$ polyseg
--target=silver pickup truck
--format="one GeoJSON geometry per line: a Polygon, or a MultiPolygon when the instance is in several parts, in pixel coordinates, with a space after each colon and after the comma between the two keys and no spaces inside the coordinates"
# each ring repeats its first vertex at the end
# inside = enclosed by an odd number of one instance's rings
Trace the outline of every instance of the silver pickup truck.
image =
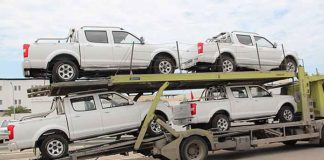
{"type": "Polygon", "coordinates": [[[131,33],[119,27],[100,27],[86,26],[79,29],[72,29],[67,38],[41,38],[32,44],[23,44],[24,54],[24,60],[23,65],[25,77],[50,77],[54,82],[69,81],[75,81],[78,77],[87,76],[102,75],[106,76],[108,72],[116,73],[116,72],[130,71],[131,57],[133,56],[132,61],[132,70],[145,72],[146,73],[159,73],[166,74],[173,73],[175,69],[179,66],[178,61],[178,55],[174,46],[166,46],[144,43],[144,39],[136,37],[131,33]],[[133,55],[131,54],[133,50],[133,55]]]}

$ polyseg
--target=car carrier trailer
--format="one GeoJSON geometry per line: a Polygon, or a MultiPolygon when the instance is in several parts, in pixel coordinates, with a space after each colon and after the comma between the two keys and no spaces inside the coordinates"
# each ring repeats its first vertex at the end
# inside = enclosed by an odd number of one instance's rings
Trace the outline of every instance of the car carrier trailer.
{"type": "Polygon", "coordinates": [[[58,83],[47,86],[32,88],[28,90],[29,97],[46,96],[60,96],[75,92],[99,89],[111,90],[126,93],[137,93],[136,99],[145,92],[154,92],[158,91],[155,96],[150,109],[144,121],[138,136],[132,139],[123,140],[119,140],[82,149],[71,151],[68,156],[62,159],[79,159],[106,155],[119,154],[132,151],[138,152],[143,154],[170,160],[191,159],[195,160],[206,159],[208,151],[215,151],[223,149],[230,150],[247,150],[262,145],[281,142],[288,145],[293,145],[298,141],[308,141],[311,143],[324,146],[324,120],[315,117],[313,105],[311,97],[311,91],[310,83],[324,80],[324,76],[309,76],[305,73],[304,69],[301,65],[298,69],[298,73],[282,71],[269,71],[218,73],[198,73],[178,74],[162,75],[158,74],[138,75],[117,75],[104,80],[71,82],[58,83]],[[299,99],[302,110],[302,120],[294,122],[266,124],[262,125],[249,125],[245,126],[231,127],[230,130],[221,132],[215,129],[204,130],[202,129],[188,129],[185,131],[176,131],[159,119],[154,118],[154,112],[164,90],[203,89],[214,85],[225,84],[257,84],[261,85],[279,80],[290,79],[294,80],[298,77],[298,83],[299,99]],[[144,136],[149,122],[154,119],[166,130],[165,134],[159,137],[148,138],[144,136]]]}

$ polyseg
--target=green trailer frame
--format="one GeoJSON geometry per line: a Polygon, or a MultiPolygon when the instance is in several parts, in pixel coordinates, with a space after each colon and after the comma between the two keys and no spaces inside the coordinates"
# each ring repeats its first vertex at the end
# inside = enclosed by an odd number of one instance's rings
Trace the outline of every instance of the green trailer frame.
{"type": "Polygon", "coordinates": [[[93,81],[87,81],[58,83],[47,86],[28,89],[29,97],[44,96],[44,95],[53,96],[60,96],[72,93],[98,89],[103,90],[109,90],[126,93],[132,93],[157,92],[137,138],[131,142],[127,141],[118,143],[105,148],[99,147],[94,147],[89,150],[81,152],[77,151],[78,155],[71,153],[69,157],[75,159],[92,155],[109,155],[109,153],[121,153],[131,151],[136,151],[141,152],[148,143],[152,146],[148,147],[153,155],[158,156],[162,156],[172,160],[180,160],[183,152],[182,147],[184,141],[188,141],[193,137],[201,137],[208,145],[208,150],[230,149],[243,150],[249,149],[258,145],[279,142],[291,142],[301,140],[307,140],[313,143],[323,144],[323,120],[315,120],[311,117],[312,113],[312,106],[309,105],[311,88],[309,83],[316,80],[319,81],[324,80],[324,76],[310,77],[305,73],[304,68],[300,66],[298,69],[298,74],[284,71],[271,71],[263,72],[259,71],[253,72],[214,73],[199,73],[177,74],[163,75],[157,74],[135,75],[119,75],[113,76],[108,79],[93,81]],[[220,132],[214,130],[192,129],[180,132],[174,130],[164,122],[155,118],[154,112],[164,90],[199,89],[221,84],[262,84],[290,78],[293,79],[298,78],[300,97],[300,101],[302,108],[302,120],[297,122],[237,127],[232,128],[228,131],[220,132]],[[145,138],[146,132],[149,122],[154,119],[168,132],[161,138],[152,140],[145,138]],[[255,134],[260,134],[261,132],[271,136],[267,137],[255,138],[255,134]],[[113,150],[119,152],[110,152],[113,150]]]}

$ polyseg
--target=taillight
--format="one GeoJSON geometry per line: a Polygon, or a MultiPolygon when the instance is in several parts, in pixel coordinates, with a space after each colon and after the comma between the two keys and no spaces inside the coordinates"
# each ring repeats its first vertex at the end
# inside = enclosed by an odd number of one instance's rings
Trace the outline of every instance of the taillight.
{"type": "Polygon", "coordinates": [[[27,58],[28,57],[29,49],[30,45],[28,44],[24,44],[23,47],[23,52],[24,58],[27,58]]]}
{"type": "Polygon", "coordinates": [[[203,49],[204,43],[200,42],[197,44],[198,52],[198,54],[202,54],[203,53],[203,49]]]}
{"type": "Polygon", "coordinates": [[[191,115],[196,115],[196,109],[197,105],[198,104],[194,103],[189,104],[191,105],[191,115]]]}
{"type": "Polygon", "coordinates": [[[16,126],[12,125],[8,125],[7,127],[8,133],[8,139],[10,140],[14,139],[14,127],[16,126]]]}

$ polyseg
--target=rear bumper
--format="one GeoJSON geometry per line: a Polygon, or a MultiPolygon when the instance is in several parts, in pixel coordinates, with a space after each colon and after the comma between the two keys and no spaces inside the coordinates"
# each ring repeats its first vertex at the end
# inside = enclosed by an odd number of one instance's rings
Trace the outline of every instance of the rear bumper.
{"type": "Polygon", "coordinates": [[[17,146],[16,142],[12,141],[9,141],[8,145],[8,149],[11,151],[19,150],[18,145],[17,146]]]}
{"type": "Polygon", "coordinates": [[[25,77],[47,77],[47,73],[46,69],[36,68],[32,68],[31,65],[30,61],[27,59],[25,59],[22,64],[23,68],[23,72],[25,77]]]}

